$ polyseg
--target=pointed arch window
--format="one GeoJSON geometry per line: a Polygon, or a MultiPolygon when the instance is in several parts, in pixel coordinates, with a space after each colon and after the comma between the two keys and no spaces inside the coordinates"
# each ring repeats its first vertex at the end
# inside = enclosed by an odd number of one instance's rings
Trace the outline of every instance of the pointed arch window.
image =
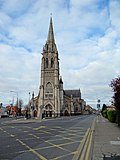
{"type": "Polygon", "coordinates": [[[42,61],[42,65],[45,69],[45,58],[43,56],[42,61]]]}
{"type": "Polygon", "coordinates": [[[45,106],[45,109],[48,110],[52,110],[52,106],[49,104],[45,106]]]}
{"type": "Polygon", "coordinates": [[[48,68],[48,58],[46,58],[46,68],[48,68]]]}
{"type": "Polygon", "coordinates": [[[46,93],[53,93],[53,88],[51,83],[49,81],[46,85],[46,93]]]}
{"type": "Polygon", "coordinates": [[[51,58],[51,67],[55,66],[54,65],[54,60],[55,59],[51,58]]]}

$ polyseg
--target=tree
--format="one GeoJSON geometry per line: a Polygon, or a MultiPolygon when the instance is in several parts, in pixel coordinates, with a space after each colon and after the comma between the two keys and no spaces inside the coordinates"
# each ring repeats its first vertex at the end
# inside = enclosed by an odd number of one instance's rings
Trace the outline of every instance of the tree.
{"type": "Polygon", "coordinates": [[[20,101],[16,101],[17,111],[17,115],[21,115],[21,110],[23,106],[23,100],[21,99],[18,100],[20,101]]]}
{"type": "Polygon", "coordinates": [[[18,102],[16,101],[15,105],[19,107],[17,108],[22,108],[23,106],[23,100],[21,99],[19,99],[18,102]]]}
{"type": "Polygon", "coordinates": [[[19,108],[22,108],[23,106],[23,100],[21,99],[19,99],[19,108]]]}
{"type": "Polygon", "coordinates": [[[106,104],[103,104],[102,109],[102,111],[100,112],[102,112],[107,109],[107,108],[106,104]]]}
{"type": "Polygon", "coordinates": [[[112,80],[110,86],[111,86],[114,93],[113,98],[112,96],[113,100],[112,102],[115,107],[116,107],[117,111],[117,122],[119,127],[120,125],[120,78],[118,75],[118,77],[112,80]]]}
{"type": "Polygon", "coordinates": [[[113,100],[112,102],[113,104],[113,105],[117,108],[115,109],[120,110],[120,78],[118,75],[118,77],[112,80],[110,86],[111,86],[114,93],[113,98],[112,96],[113,100]]]}

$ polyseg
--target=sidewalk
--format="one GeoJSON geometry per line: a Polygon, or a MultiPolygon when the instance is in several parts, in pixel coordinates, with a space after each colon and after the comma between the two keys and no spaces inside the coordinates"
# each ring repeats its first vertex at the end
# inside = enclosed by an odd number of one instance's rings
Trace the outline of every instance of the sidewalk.
{"type": "Polygon", "coordinates": [[[109,159],[113,160],[115,158],[103,158],[105,154],[105,157],[111,157],[111,155],[116,155],[116,160],[120,160],[120,128],[119,129],[116,123],[112,123],[110,122],[106,119],[101,116],[97,117],[96,118],[96,122],[94,136],[94,143],[93,156],[93,160],[100,160],[107,159],[105,160],[109,159]],[[118,157],[119,155],[119,158],[117,158],[118,157]]]}

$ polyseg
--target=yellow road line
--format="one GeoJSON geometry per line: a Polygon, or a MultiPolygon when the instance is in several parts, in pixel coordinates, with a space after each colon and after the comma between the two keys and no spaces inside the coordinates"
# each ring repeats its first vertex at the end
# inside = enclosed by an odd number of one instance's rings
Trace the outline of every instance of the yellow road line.
{"type": "Polygon", "coordinates": [[[63,137],[63,139],[67,139],[73,141],[74,143],[75,139],[71,138],[63,137]]]}
{"type": "Polygon", "coordinates": [[[77,136],[79,136],[79,133],[78,135],[73,133],[68,133],[68,135],[77,136]]]}
{"type": "MultiPolygon", "coordinates": [[[[90,129],[89,127],[88,129],[85,134],[85,135],[82,140],[78,148],[76,153],[73,157],[72,160],[77,160],[82,152],[84,144],[85,144],[86,138],[88,136],[90,129]]],[[[81,158],[81,160],[82,160],[82,159],[81,158]]]]}
{"type": "Polygon", "coordinates": [[[48,141],[44,141],[48,143],[52,146],[41,147],[33,149],[36,150],[42,150],[51,148],[56,147],[57,147],[57,148],[62,146],[71,144],[76,143],[81,141],[76,141],[72,142],[64,143],[57,145],[58,144],[54,145],[52,144],[54,143],[49,143],[50,142],[52,141],[50,140],[48,141]]]}
{"type": "Polygon", "coordinates": [[[59,131],[57,132],[63,133],[67,133],[69,131],[59,131]]]}
{"type": "Polygon", "coordinates": [[[93,134],[93,132],[95,124],[95,120],[94,118],[92,125],[90,129],[89,134],[86,141],[82,154],[80,157],[82,160],[84,157],[84,160],[88,160],[92,158],[90,157],[91,155],[91,149],[93,134]]]}
{"type": "Polygon", "coordinates": [[[90,138],[87,151],[85,159],[86,160],[90,159],[89,158],[91,149],[93,137],[93,131],[94,133],[96,119],[95,118],[92,124],[91,131],[90,138]]]}
{"type": "MultiPolygon", "coordinates": [[[[37,148],[33,149],[37,151],[38,150],[42,150],[51,148],[56,147],[58,148],[58,147],[70,144],[78,142],[79,142],[81,141],[77,141],[75,142],[68,143],[57,145],[55,146],[55,145],[48,143],[52,146],[48,146],[40,148],[37,148]]],[[[69,152],[71,152],[70,150],[69,152]]]]}
{"type": "Polygon", "coordinates": [[[3,131],[4,131],[3,128],[0,127],[0,130],[3,131]]]}
{"type": "Polygon", "coordinates": [[[58,129],[50,128],[46,128],[53,131],[56,131],[58,129]]]}
{"type": "Polygon", "coordinates": [[[60,138],[54,139],[49,140],[49,142],[53,142],[61,140],[69,140],[74,141],[69,138],[61,137],[60,138]]]}
{"type": "Polygon", "coordinates": [[[68,130],[73,132],[77,132],[82,130],[83,129],[85,128],[79,127],[79,129],[69,128],[70,129],[65,128],[65,130],[68,130]]]}
{"type": "Polygon", "coordinates": [[[40,148],[37,148],[33,149],[37,151],[38,150],[42,150],[52,148],[56,146],[51,145],[53,146],[48,146],[40,148]]]}
{"type": "Polygon", "coordinates": [[[77,126],[73,126],[75,127],[69,127],[72,128],[78,128],[79,129],[84,127],[77,126]]]}
{"type": "Polygon", "coordinates": [[[27,128],[31,128],[33,127],[27,126],[23,126],[22,127],[27,128]]]}
{"type": "Polygon", "coordinates": [[[27,134],[34,137],[35,138],[39,139],[41,138],[33,134],[27,134]]]}
{"type": "Polygon", "coordinates": [[[37,128],[33,128],[33,130],[39,130],[47,127],[45,126],[41,126],[37,128]]]}
{"type": "Polygon", "coordinates": [[[57,128],[62,128],[64,127],[56,126],[54,127],[57,128]]]}
{"type": "Polygon", "coordinates": [[[16,140],[27,148],[28,148],[30,152],[32,152],[39,158],[41,159],[39,160],[48,160],[46,158],[41,155],[33,149],[20,140],[18,139],[16,139],[16,140]]]}
{"type": "Polygon", "coordinates": [[[42,132],[53,135],[53,133],[47,131],[41,130],[41,132],[42,132]]]}
{"type": "Polygon", "coordinates": [[[89,141],[90,133],[90,129],[87,137],[86,136],[86,141],[82,152],[80,156],[80,159],[84,159],[85,160],[85,156],[87,152],[87,149],[89,141]]]}
{"type": "Polygon", "coordinates": [[[57,146],[62,146],[71,144],[79,142],[82,142],[80,141],[75,141],[73,142],[69,142],[60,144],[57,146]]]}
{"type": "Polygon", "coordinates": [[[61,147],[59,146],[61,145],[57,145],[52,143],[48,141],[44,141],[47,142],[49,144],[53,145],[55,147],[68,152],[72,152],[69,150],[65,149],[61,147]]]}
{"type": "Polygon", "coordinates": [[[56,160],[62,158],[64,158],[68,156],[76,153],[77,152],[72,152],[67,154],[54,158],[49,160],[56,160]]]}
{"type": "Polygon", "coordinates": [[[80,145],[77,150],[77,152],[74,156],[72,160],[79,160],[77,159],[84,160],[88,160],[92,157],[91,156],[92,151],[91,153],[92,150],[91,149],[93,137],[93,133],[95,126],[95,120],[97,119],[94,119],[92,124],[91,128],[88,129],[84,137],[83,138],[83,139],[80,145]]]}
{"type": "Polygon", "coordinates": [[[72,134],[68,134],[72,136],[72,138],[77,138],[84,137],[84,135],[80,135],[74,134],[75,135],[72,134]]]}
{"type": "MultiPolygon", "coordinates": [[[[73,136],[69,138],[65,136],[68,136],[66,135],[64,136],[59,134],[54,137],[60,137],[64,139],[69,139],[67,140],[75,141],[75,138],[80,138],[84,136],[82,135],[75,135],[77,134],[71,135],[73,136]]],[[[50,140],[53,141],[55,140],[50,140]]],[[[56,138],[56,140],[57,140],[57,139],[56,138]]],[[[59,140],[59,139],[58,138],[58,140],[59,140]]]]}
{"type": "Polygon", "coordinates": [[[3,129],[4,128],[0,128],[3,132],[7,134],[11,137],[15,137],[15,135],[11,134],[3,129]]]}
{"type": "Polygon", "coordinates": [[[16,136],[12,134],[9,136],[14,137],[16,136]]]}

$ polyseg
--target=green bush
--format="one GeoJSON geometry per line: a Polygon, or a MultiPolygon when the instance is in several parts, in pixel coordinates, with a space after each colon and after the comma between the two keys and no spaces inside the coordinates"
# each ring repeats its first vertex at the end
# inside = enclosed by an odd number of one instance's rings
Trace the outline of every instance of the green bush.
{"type": "Polygon", "coordinates": [[[107,118],[107,110],[104,110],[102,113],[103,117],[107,118]]]}
{"type": "Polygon", "coordinates": [[[111,122],[114,122],[115,124],[117,116],[117,111],[115,110],[108,110],[107,113],[108,120],[111,122]]]}

